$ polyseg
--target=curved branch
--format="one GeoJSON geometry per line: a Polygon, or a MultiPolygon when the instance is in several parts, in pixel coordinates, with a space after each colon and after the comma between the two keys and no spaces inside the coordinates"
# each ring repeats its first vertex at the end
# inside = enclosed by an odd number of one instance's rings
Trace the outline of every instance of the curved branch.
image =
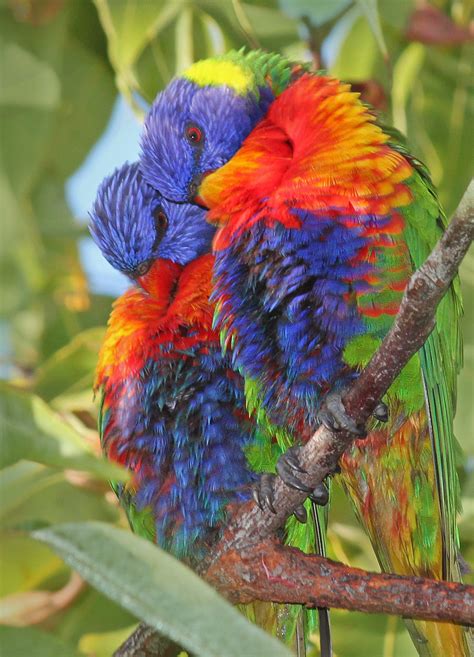
{"type": "MultiPolygon", "coordinates": [[[[272,537],[296,508],[305,500],[305,494],[289,488],[279,479],[275,487],[276,514],[260,510],[255,503],[249,502],[237,509],[220,540],[200,568],[200,574],[232,602],[248,602],[255,599],[315,606],[337,607],[371,613],[390,613],[423,620],[447,621],[467,625],[474,625],[474,587],[457,583],[385,574],[368,573],[313,555],[306,555],[295,549],[278,544],[272,537]]],[[[437,306],[447,290],[474,237],[474,182],[471,182],[447,230],[424,264],[411,278],[393,325],[377,352],[343,399],[346,412],[356,423],[365,424],[375,407],[407,362],[422,346],[433,328],[437,306]]],[[[343,431],[334,433],[322,425],[303,448],[301,456],[308,473],[304,482],[314,489],[334,469],[343,452],[350,446],[354,436],[343,431]]],[[[139,653],[133,650],[115,653],[123,657],[137,657],[139,653]]],[[[149,636],[141,625],[138,632],[149,636]]]]}
{"type": "Polygon", "coordinates": [[[369,613],[395,614],[416,619],[445,620],[465,625],[474,625],[474,587],[458,583],[438,581],[420,577],[404,577],[392,574],[371,573],[344,565],[316,555],[305,554],[295,548],[287,547],[269,539],[242,552],[230,550],[206,572],[205,579],[234,603],[246,603],[256,599],[280,603],[303,604],[308,607],[332,607],[369,613]]]}
{"type": "MultiPolygon", "coordinates": [[[[373,358],[344,396],[343,401],[347,414],[358,424],[365,425],[379,401],[408,361],[423,345],[433,328],[437,306],[448,289],[453,278],[474,237],[474,180],[466,192],[450,225],[426,261],[411,277],[393,325],[373,358]]],[[[306,495],[285,485],[279,478],[275,485],[275,502],[276,514],[267,511],[261,511],[255,503],[250,502],[243,506],[231,520],[223,538],[216,547],[209,559],[209,565],[220,559],[230,549],[244,549],[248,546],[262,541],[274,534],[291,514],[305,499],[306,495]]],[[[300,458],[308,474],[300,478],[311,488],[316,488],[328,474],[334,472],[339,459],[354,439],[354,435],[344,431],[333,432],[322,425],[302,448],[300,458]]]]}

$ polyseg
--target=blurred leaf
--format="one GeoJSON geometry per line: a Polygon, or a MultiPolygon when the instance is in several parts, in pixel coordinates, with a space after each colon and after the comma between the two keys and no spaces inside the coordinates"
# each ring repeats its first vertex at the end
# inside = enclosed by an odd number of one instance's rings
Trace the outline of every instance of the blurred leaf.
{"type": "Polygon", "coordinates": [[[14,43],[2,43],[0,49],[0,58],[2,62],[2,75],[0,79],[0,104],[14,106],[31,106],[51,109],[56,107],[60,99],[60,86],[58,78],[54,70],[31,53],[14,43]]]}
{"type": "Polygon", "coordinates": [[[0,645],[2,650],[2,654],[6,657],[24,657],[28,655],[36,657],[79,657],[79,653],[71,646],[50,634],[31,628],[16,628],[4,626],[0,628],[0,645]]]}
{"type": "MultiPolygon", "coordinates": [[[[110,116],[117,92],[115,88],[112,74],[107,62],[95,52],[85,47],[83,43],[69,34],[61,54],[60,80],[61,79],[62,102],[56,114],[54,129],[48,150],[45,154],[45,166],[49,169],[54,169],[55,174],[63,179],[72,174],[82,162],[104,129],[110,116]]],[[[73,6],[84,4],[88,7],[88,3],[72,3],[73,6]]],[[[74,14],[70,20],[76,20],[74,14]]],[[[95,11],[90,6],[90,11],[95,11]]]]}
{"type": "Polygon", "coordinates": [[[471,128],[474,122],[474,60],[469,46],[465,46],[458,51],[449,52],[445,49],[423,46],[426,51],[423,67],[417,77],[417,84],[413,85],[408,102],[407,119],[407,136],[412,148],[429,167],[435,183],[439,188],[440,198],[449,216],[455,209],[474,172],[474,163],[472,157],[474,150],[474,132],[471,128]]]}
{"type": "Polygon", "coordinates": [[[135,626],[132,626],[111,632],[93,633],[85,634],[79,642],[79,647],[82,652],[95,657],[110,657],[117,648],[119,646],[131,635],[135,628],[135,626]]]}
{"type": "Polygon", "coordinates": [[[81,332],[68,344],[56,352],[38,369],[34,391],[48,401],[59,396],[69,396],[86,389],[92,397],[93,378],[99,350],[105,332],[103,328],[94,328],[81,332]]]}
{"type": "Polygon", "coordinates": [[[137,104],[134,93],[138,93],[150,103],[155,96],[173,77],[196,60],[221,54],[231,48],[238,48],[247,45],[278,49],[298,40],[298,25],[278,10],[276,1],[260,0],[225,2],[218,0],[197,0],[191,3],[180,0],[164,0],[159,3],[145,3],[139,0],[94,0],[109,43],[109,55],[116,73],[117,86],[138,113],[142,113],[142,107],[137,104]]]}
{"type": "Polygon", "coordinates": [[[409,40],[415,40],[426,44],[443,45],[447,46],[452,45],[457,45],[474,40],[474,25],[469,25],[465,27],[458,25],[445,13],[440,9],[430,4],[426,4],[416,8],[410,18],[406,31],[406,35],[409,40]]]}
{"type": "Polygon", "coordinates": [[[417,652],[413,645],[401,619],[394,617],[336,610],[331,610],[332,624],[336,624],[337,632],[333,633],[335,654],[345,657],[360,657],[364,655],[399,657],[417,657],[417,652]]]}
{"type": "Polygon", "coordinates": [[[35,589],[48,579],[59,572],[66,574],[67,570],[63,563],[50,548],[35,541],[29,536],[2,530],[0,537],[2,548],[2,557],[0,561],[0,596],[4,596],[18,592],[35,589]]]}
{"type": "Polygon", "coordinates": [[[66,522],[71,516],[71,509],[75,509],[75,520],[79,521],[94,520],[115,521],[119,515],[117,509],[107,502],[102,491],[95,491],[73,485],[64,479],[63,474],[37,464],[22,461],[0,471],[0,499],[2,499],[2,507],[0,517],[0,525],[4,527],[23,527],[34,524],[46,524],[66,522]]]}
{"type": "Polygon", "coordinates": [[[195,653],[207,657],[240,657],[244,654],[257,654],[289,657],[290,653],[282,644],[245,620],[243,616],[188,568],[152,544],[128,532],[99,523],[76,523],[33,532],[35,537],[47,543],[89,582],[146,622],[195,653]]]}
{"type": "Polygon", "coordinates": [[[42,623],[49,621],[59,612],[73,603],[85,585],[77,573],[72,573],[68,581],[60,588],[54,591],[46,590],[39,590],[15,593],[0,600],[0,625],[25,626],[42,623]]]}
{"type": "MultiPolygon", "coordinates": [[[[0,509],[0,522],[2,525],[9,514],[14,513],[16,508],[23,504],[31,497],[40,493],[44,486],[50,485],[51,471],[40,464],[25,461],[20,462],[0,470],[0,498],[2,501],[2,505],[0,509]]],[[[56,480],[63,475],[56,472],[54,474],[56,480]]]]}
{"type": "Polygon", "coordinates": [[[279,0],[279,4],[284,12],[289,16],[293,18],[308,18],[312,25],[318,27],[332,20],[352,4],[352,0],[279,0]]]}
{"type": "Polygon", "coordinates": [[[38,397],[24,392],[20,392],[5,384],[0,384],[0,416],[4,437],[0,461],[1,467],[10,465],[20,460],[25,459],[53,466],[87,471],[105,479],[112,478],[124,479],[125,471],[104,459],[95,457],[76,431],[49,408],[47,404],[38,397]]]}
{"type": "Polygon", "coordinates": [[[426,51],[420,44],[410,44],[403,52],[394,66],[393,71],[392,101],[393,113],[393,120],[398,129],[405,134],[407,130],[406,107],[414,85],[419,75],[424,62],[426,51]]]}
{"type": "Polygon", "coordinates": [[[357,4],[359,5],[367,20],[377,41],[379,47],[385,59],[388,59],[388,52],[382,29],[378,7],[377,0],[356,0],[357,4]]]}
{"type": "MultiPolygon", "coordinates": [[[[138,622],[130,613],[111,600],[92,588],[88,588],[79,597],[75,604],[61,613],[56,629],[57,635],[70,643],[77,644],[83,635],[88,634],[100,635],[102,633],[109,633],[122,632],[138,622]]],[[[119,645],[118,641],[115,646],[119,645]]]]}
{"type": "Polygon", "coordinates": [[[333,64],[330,69],[331,74],[341,79],[355,81],[364,81],[368,79],[380,77],[377,74],[380,64],[380,55],[375,37],[367,21],[361,16],[356,16],[355,20],[349,27],[347,35],[341,44],[333,64]]]}

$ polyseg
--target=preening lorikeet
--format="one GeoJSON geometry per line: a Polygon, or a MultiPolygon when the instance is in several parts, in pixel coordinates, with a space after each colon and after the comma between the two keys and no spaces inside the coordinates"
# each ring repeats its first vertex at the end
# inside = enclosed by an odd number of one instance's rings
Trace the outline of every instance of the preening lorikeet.
{"type": "MultiPolygon", "coordinates": [[[[174,201],[197,200],[210,209],[208,219],[220,226],[213,243],[216,258],[214,278],[217,318],[225,343],[233,346],[233,363],[253,383],[247,387],[250,403],[263,409],[271,421],[303,440],[317,427],[321,405],[329,391],[341,391],[370,359],[392,322],[411,272],[424,261],[447,223],[426,168],[408,153],[399,135],[384,128],[348,85],[322,74],[311,74],[276,55],[234,52],[219,58],[198,62],[159,94],[147,117],[142,144],[142,170],[148,182],[174,201]]],[[[383,571],[459,580],[457,520],[458,495],[453,428],[456,380],[462,352],[458,321],[462,309],[457,279],[439,307],[435,328],[421,351],[406,366],[387,394],[389,422],[372,421],[366,439],[359,439],[341,461],[341,479],[369,536],[383,571]]],[[[421,657],[466,656],[469,652],[464,629],[447,623],[406,622],[421,657]]],[[[289,482],[297,478],[297,453],[294,449],[284,468],[289,482]]]]}
{"type": "MultiPolygon", "coordinates": [[[[99,426],[102,445],[108,457],[126,466],[134,475],[128,486],[115,485],[115,489],[134,530],[193,566],[201,559],[224,526],[229,505],[250,499],[257,469],[265,469],[274,464],[281,450],[270,444],[265,434],[266,426],[259,427],[246,410],[243,377],[231,368],[231,353],[222,354],[218,332],[212,327],[214,308],[210,300],[213,257],[210,253],[211,239],[216,229],[205,221],[205,212],[196,205],[170,203],[145,183],[135,165],[125,165],[102,183],[91,214],[91,232],[106,259],[116,268],[131,278],[135,284],[114,303],[97,368],[96,388],[102,396],[99,426]]],[[[299,640],[304,621],[300,609],[257,604],[244,607],[244,612],[252,620],[290,643],[299,640]]],[[[301,542],[310,550],[315,539],[309,528],[292,519],[288,526],[289,540],[301,542]]],[[[307,612],[306,624],[311,628],[314,612],[307,612]]]]}

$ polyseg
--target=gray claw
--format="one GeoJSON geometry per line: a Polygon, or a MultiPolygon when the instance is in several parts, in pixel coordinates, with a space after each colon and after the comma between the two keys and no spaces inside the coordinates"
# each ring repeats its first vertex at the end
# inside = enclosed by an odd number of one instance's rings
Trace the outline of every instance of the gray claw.
{"type": "Polygon", "coordinates": [[[257,483],[253,486],[252,493],[253,498],[258,506],[263,512],[267,507],[272,513],[276,513],[273,502],[273,488],[275,477],[275,475],[271,473],[263,473],[257,483]]]}
{"type": "Polygon", "coordinates": [[[260,492],[258,485],[256,485],[252,487],[252,496],[255,502],[262,512],[264,509],[263,503],[261,499],[260,492]]]}
{"type": "Polygon", "coordinates": [[[374,410],[373,415],[376,419],[382,422],[387,422],[389,418],[389,412],[388,407],[384,402],[380,401],[377,405],[374,410]]]}
{"type": "Polygon", "coordinates": [[[351,418],[347,414],[343,405],[340,393],[329,393],[326,397],[323,406],[318,414],[319,421],[330,430],[335,432],[345,430],[358,436],[365,436],[366,432],[365,428],[358,424],[351,418]]]}
{"type": "Polygon", "coordinates": [[[290,465],[293,470],[302,474],[307,474],[307,471],[300,465],[299,458],[300,446],[293,446],[288,448],[282,458],[290,465]]]}
{"type": "Polygon", "coordinates": [[[296,474],[304,474],[305,470],[299,465],[298,458],[299,447],[295,446],[288,449],[277,461],[276,469],[278,474],[285,484],[292,488],[299,490],[306,493],[311,493],[312,489],[302,482],[296,474]]]}
{"type": "Polygon", "coordinates": [[[311,501],[320,506],[324,506],[328,503],[329,499],[329,492],[323,482],[315,488],[309,496],[311,501]]]}
{"type": "Polygon", "coordinates": [[[307,521],[307,513],[306,508],[302,505],[301,505],[295,509],[293,513],[295,517],[300,523],[305,524],[307,521]]]}

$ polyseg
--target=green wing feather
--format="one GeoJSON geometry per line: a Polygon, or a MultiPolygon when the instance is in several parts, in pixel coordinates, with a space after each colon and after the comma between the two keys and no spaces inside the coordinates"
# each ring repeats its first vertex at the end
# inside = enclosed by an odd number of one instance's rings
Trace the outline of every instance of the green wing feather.
{"type": "MultiPolygon", "coordinates": [[[[256,419],[259,430],[256,441],[247,450],[246,455],[252,469],[257,472],[274,472],[278,458],[291,446],[297,443],[294,436],[286,428],[272,423],[262,405],[260,386],[255,380],[246,378],[245,383],[245,390],[248,413],[256,419]]],[[[326,557],[326,539],[329,504],[323,507],[317,506],[314,510],[316,515],[315,522],[309,520],[305,524],[299,523],[293,515],[288,519],[285,527],[286,533],[285,544],[299,549],[306,553],[315,553],[326,557]]],[[[292,605],[286,615],[283,631],[290,636],[294,634],[301,608],[292,605]]],[[[314,633],[318,627],[318,612],[314,610],[305,610],[306,629],[308,634],[314,633]]],[[[308,519],[313,519],[313,510],[311,500],[306,500],[305,505],[308,519]]]]}
{"type": "MultiPolygon", "coordinates": [[[[462,340],[459,321],[462,314],[462,305],[459,280],[457,276],[438,308],[435,327],[419,354],[422,370],[427,409],[429,414],[431,438],[435,462],[436,480],[441,506],[444,546],[443,575],[451,579],[460,579],[456,558],[459,542],[456,524],[460,495],[456,466],[457,445],[453,432],[453,422],[456,400],[456,377],[462,365],[462,340]]],[[[440,237],[447,224],[447,219],[440,205],[428,172],[424,165],[408,154],[400,142],[390,144],[403,153],[414,167],[415,172],[409,182],[414,198],[413,204],[400,209],[406,220],[405,236],[414,267],[418,268],[425,260],[440,237]]]]}

